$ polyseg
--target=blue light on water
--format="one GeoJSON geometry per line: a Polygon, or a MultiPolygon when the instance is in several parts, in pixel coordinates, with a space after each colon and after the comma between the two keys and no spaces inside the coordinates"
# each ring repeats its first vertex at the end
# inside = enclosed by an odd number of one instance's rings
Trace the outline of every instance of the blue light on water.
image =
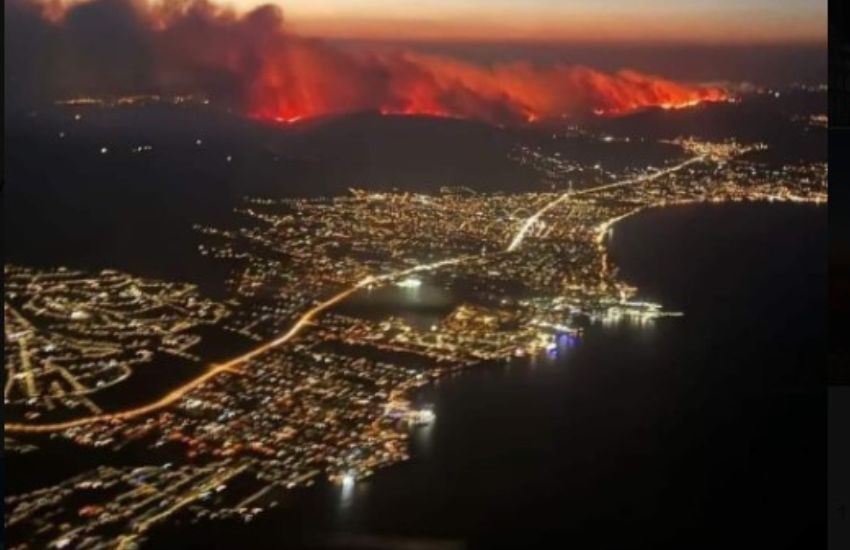
{"type": "Polygon", "coordinates": [[[577,336],[567,333],[562,332],[557,334],[556,341],[559,347],[565,347],[569,348],[575,346],[577,342],[577,336]]]}

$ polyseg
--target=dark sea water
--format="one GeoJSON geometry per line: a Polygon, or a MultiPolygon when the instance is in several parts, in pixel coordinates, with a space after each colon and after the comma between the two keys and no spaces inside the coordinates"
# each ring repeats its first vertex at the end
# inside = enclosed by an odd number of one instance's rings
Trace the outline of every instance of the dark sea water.
{"type": "Polygon", "coordinates": [[[685,317],[661,319],[651,326],[593,326],[578,345],[551,359],[483,366],[444,381],[421,397],[434,404],[437,422],[413,434],[413,459],[356,484],[351,491],[321,485],[308,489],[248,525],[207,525],[156,534],[150,546],[206,547],[415,548],[541,547],[546,548],[816,548],[825,531],[825,401],[821,383],[825,370],[827,278],[827,215],[826,208],[759,204],[724,206],[700,206],[651,211],[617,224],[610,247],[624,279],[640,287],[643,296],[685,313],[685,317]]]}

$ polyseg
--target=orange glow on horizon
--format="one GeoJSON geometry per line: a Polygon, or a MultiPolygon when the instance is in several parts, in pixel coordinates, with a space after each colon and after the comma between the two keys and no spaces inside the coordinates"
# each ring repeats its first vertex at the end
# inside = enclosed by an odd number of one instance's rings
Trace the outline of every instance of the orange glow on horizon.
{"type": "MultiPolygon", "coordinates": [[[[537,2],[529,5],[524,2],[477,2],[473,0],[433,0],[427,3],[414,4],[381,0],[329,0],[301,3],[284,0],[213,0],[207,3],[216,9],[242,15],[261,6],[272,5],[283,10],[290,29],[304,35],[327,38],[399,41],[470,42],[514,41],[525,42],[602,43],[690,43],[701,44],[827,43],[827,1],[811,0],[805,8],[783,9],[780,2],[752,1],[720,2],[711,7],[701,3],[680,2],[673,6],[661,0],[636,3],[621,1],[602,7],[585,2],[553,1],[550,6],[537,2]]],[[[52,20],[58,20],[67,8],[89,0],[31,0],[42,5],[52,20]]],[[[179,10],[190,2],[177,3],[172,0],[130,0],[155,12],[179,10]]]]}
{"type": "Polygon", "coordinates": [[[575,18],[567,20],[552,20],[531,18],[458,20],[437,18],[420,20],[403,18],[391,19],[378,16],[374,18],[356,17],[290,17],[291,27],[304,35],[340,39],[395,41],[454,42],[593,43],[621,44],[626,43],[725,44],[826,43],[826,22],[809,18],[787,21],[783,20],[771,21],[762,27],[754,27],[741,21],[718,20],[714,21],[684,20],[664,23],[638,14],[634,19],[575,18]]]}
{"type": "MultiPolygon", "coordinates": [[[[282,8],[291,27],[299,33],[319,37],[382,40],[451,41],[486,41],[646,43],[650,42],[741,44],[806,42],[825,43],[827,35],[827,0],[717,0],[713,2],[683,0],[673,3],[666,0],[608,0],[602,4],[576,0],[431,0],[426,3],[409,3],[386,0],[326,0],[304,3],[270,0],[282,8]]],[[[269,2],[269,0],[231,0],[238,10],[248,10],[269,2]]]]}
{"type": "MultiPolygon", "coordinates": [[[[151,78],[156,89],[188,89],[214,93],[220,89],[247,114],[260,119],[289,123],[317,116],[366,111],[400,114],[416,114],[473,119],[498,124],[515,124],[549,119],[578,118],[595,113],[616,116],[651,107],[671,109],[726,99],[728,94],[719,87],[684,83],[627,69],[609,73],[583,66],[558,64],[539,67],[527,61],[504,62],[485,66],[445,56],[431,55],[405,49],[351,48],[294,33],[280,9],[267,5],[246,13],[204,0],[189,0],[185,3],[139,2],[121,5],[123,9],[136,11],[129,15],[138,22],[155,64],[151,78]]],[[[64,17],[52,24],[62,27],[64,17]]]]}
{"type": "Polygon", "coordinates": [[[263,57],[264,64],[250,85],[249,115],[261,119],[282,122],[292,122],[324,115],[368,111],[404,115],[415,114],[480,120],[496,124],[532,122],[589,115],[620,116],[651,107],[678,109],[728,99],[728,92],[718,87],[683,84],[629,70],[608,74],[585,67],[558,65],[546,68],[537,68],[527,63],[512,63],[484,67],[448,58],[409,52],[341,54],[335,50],[317,49],[312,43],[297,43],[263,57]]]}

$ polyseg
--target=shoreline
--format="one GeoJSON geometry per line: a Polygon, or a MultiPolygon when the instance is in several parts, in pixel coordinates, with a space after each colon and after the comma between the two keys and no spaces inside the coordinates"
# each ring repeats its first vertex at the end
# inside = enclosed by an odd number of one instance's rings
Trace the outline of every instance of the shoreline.
{"type": "MultiPolygon", "coordinates": [[[[15,422],[5,424],[6,433],[19,434],[53,433],[98,422],[122,421],[127,419],[146,415],[171,405],[185,394],[222,372],[237,372],[236,365],[243,363],[295,337],[304,328],[313,324],[312,318],[341,303],[360,290],[377,282],[390,282],[411,273],[427,271],[447,265],[458,263],[475,256],[447,259],[378,276],[368,276],[313,307],[299,317],[290,329],[277,338],[245,352],[222,363],[212,363],[208,369],[154,401],[128,410],[77,418],[66,421],[40,424],[15,422]]],[[[732,204],[782,203],[803,206],[823,207],[829,204],[824,200],[802,200],[796,197],[790,199],[766,198],[727,200],[688,200],[647,205],[603,223],[601,228],[597,228],[597,244],[602,252],[603,261],[607,263],[609,252],[607,245],[607,232],[619,222],[642,213],[679,206],[722,206],[732,204]]],[[[508,250],[499,253],[510,253],[510,248],[515,246],[512,240],[508,250]]]]}
{"type": "MultiPolygon", "coordinates": [[[[299,521],[291,519],[291,514],[301,517],[294,511],[305,505],[305,500],[310,510],[314,512],[317,504],[322,511],[321,522],[330,521],[339,521],[330,516],[336,505],[333,500],[343,488],[327,480],[321,480],[311,487],[307,488],[301,488],[296,492],[291,493],[292,500],[283,507],[275,510],[270,510],[268,516],[273,517],[275,513],[284,512],[287,521],[299,521]]],[[[407,430],[406,440],[410,450],[410,455],[408,459],[389,464],[376,471],[364,481],[375,482],[384,479],[386,474],[395,474],[390,476],[397,481],[392,482],[397,486],[400,475],[403,480],[405,476],[398,473],[402,471],[398,466],[415,464],[423,459],[422,450],[417,450],[418,445],[415,441],[417,431],[423,429],[415,427],[407,430]],[[384,474],[379,479],[378,474],[384,474]]],[[[507,360],[484,361],[447,373],[436,380],[437,384],[445,381],[449,376],[451,380],[456,376],[464,377],[474,371],[466,369],[475,368],[477,372],[489,369],[501,370],[505,367],[507,360]]],[[[340,533],[344,535],[362,533],[370,533],[374,528],[363,524],[364,521],[369,522],[368,516],[361,516],[359,511],[353,524],[347,519],[342,520],[344,524],[340,533]]],[[[312,522],[299,536],[307,537],[295,540],[310,541],[324,540],[324,529],[331,524],[320,523],[319,531],[315,531],[316,527],[312,522]]],[[[440,391],[435,385],[435,380],[421,387],[411,388],[406,395],[412,402],[416,402],[424,393],[440,391]]],[[[399,534],[400,538],[408,538],[413,539],[420,535],[405,532],[399,534]]],[[[724,207],[728,204],[698,204],[690,206],[717,206],[724,207]]],[[[274,525],[274,521],[264,520],[261,526],[267,527],[274,525]]],[[[522,368],[528,368],[527,362],[530,358],[525,356],[521,364],[522,368]]],[[[441,422],[451,417],[440,416],[441,422]]],[[[413,473],[421,470],[414,468],[413,473]]],[[[374,494],[374,487],[369,491],[374,494]]],[[[789,205],[794,207],[803,205],[789,205]]],[[[362,502],[361,507],[367,505],[362,502]]],[[[423,534],[420,536],[431,536],[423,534]]]]}
{"type": "MultiPolygon", "coordinates": [[[[439,377],[431,378],[425,383],[412,386],[406,389],[405,397],[414,403],[427,391],[435,391],[434,385],[449,376],[460,376],[465,375],[465,371],[474,367],[481,368],[503,367],[508,362],[507,358],[497,360],[482,360],[475,363],[453,368],[450,367],[443,371],[439,377]]],[[[412,451],[412,440],[415,435],[417,428],[405,428],[404,435],[404,443],[407,450],[405,459],[381,465],[375,469],[374,473],[388,469],[392,466],[399,466],[417,458],[412,451]]],[[[728,202],[721,203],[700,201],[696,203],[692,202],[680,206],[729,206],[728,202]]],[[[661,206],[643,208],[639,213],[646,211],[662,210],[661,206]]],[[[334,486],[332,481],[325,476],[324,479],[330,487],[334,486]]],[[[747,201],[743,204],[754,202],[765,202],[763,201],[747,201]]],[[[524,357],[523,364],[531,358],[524,357]]],[[[411,385],[416,379],[411,378],[411,385]]],[[[789,206],[805,206],[792,204],[789,206]]],[[[271,491],[272,495],[278,491],[271,491]]],[[[665,209],[671,205],[665,205],[665,209]]],[[[606,248],[608,243],[606,238],[606,248]]],[[[280,488],[288,490],[286,487],[280,488]]]]}

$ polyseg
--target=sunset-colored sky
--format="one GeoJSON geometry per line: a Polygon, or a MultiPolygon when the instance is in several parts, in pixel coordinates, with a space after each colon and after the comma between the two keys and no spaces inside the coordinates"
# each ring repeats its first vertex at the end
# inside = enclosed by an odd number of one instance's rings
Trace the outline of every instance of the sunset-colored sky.
{"type": "MultiPolygon", "coordinates": [[[[272,0],[282,7],[291,26],[302,33],[329,37],[398,40],[510,40],[630,42],[685,42],[712,43],[819,42],[827,40],[827,0],[479,0],[427,0],[416,2],[401,0],[312,0],[308,2],[272,0]]],[[[234,7],[244,9],[267,3],[261,0],[229,0],[234,7]]]]}

